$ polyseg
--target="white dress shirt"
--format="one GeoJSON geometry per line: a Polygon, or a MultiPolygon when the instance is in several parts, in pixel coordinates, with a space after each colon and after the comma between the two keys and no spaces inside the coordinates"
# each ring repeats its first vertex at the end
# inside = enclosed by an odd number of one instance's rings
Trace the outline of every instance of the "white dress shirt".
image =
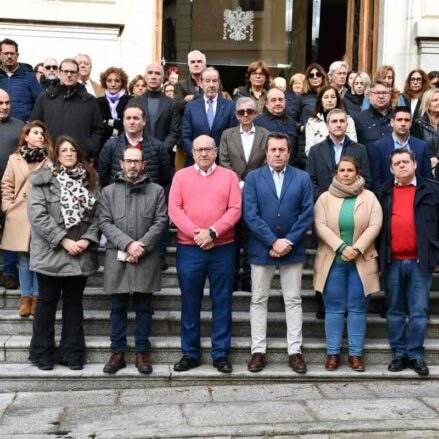
{"type": "Polygon", "coordinates": [[[241,139],[244,151],[245,159],[248,164],[249,160],[249,159],[252,148],[255,135],[255,127],[253,124],[250,130],[251,131],[246,132],[242,129],[242,125],[240,125],[240,131],[241,139]]]}

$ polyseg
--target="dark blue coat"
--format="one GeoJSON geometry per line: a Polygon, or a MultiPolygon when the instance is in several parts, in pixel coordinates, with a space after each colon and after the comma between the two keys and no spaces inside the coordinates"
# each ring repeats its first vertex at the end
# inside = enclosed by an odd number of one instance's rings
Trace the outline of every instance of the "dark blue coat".
{"type": "Polygon", "coordinates": [[[392,128],[390,125],[390,121],[392,113],[390,109],[384,116],[378,111],[374,109],[371,105],[367,110],[363,110],[354,117],[354,119],[357,135],[357,142],[364,145],[367,147],[373,142],[377,141],[386,136],[390,135],[392,132],[392,128]]]}
{"type": "Polygon", "coordinates": [[[34,104],[38,96],[42,91],[42,87],[38,82],[33,72],[32,67],[27,64],[20,63],[18,69],[9,77],[4,70],[0,67],[0,88],[6,91],[10,97],[11,105],[11,116],[23,120],[24,122],[28,121],[34,104]]]}
{"type": "MultiPolygon", "coordinates": [[[[218,96],[215,117],[211,129],[209,126],[205,106],[205,101],[203,97],[192,101],[187,104],[184,113],[182,125],[182,132],[183,146],[189,158],[192,158],[192,144],[194,139],[201,135],[207,135],[213,138],[217,147],[219,148],[221,136],[224,130],[238,125],[239,123],[235,116],[235,103],[218,96]]],[[[194,162],[190,160],[191,164],[194,162]]]]}
{"type": "MultiPolygon", "coordinates": [[[[171,167],[169,155],[166,146],[160,141],[148,136],[144,136],[142,143],[142,149],[144,154],[144,158],[146,162],[145,170],[148,174],[152,182],[165,186],[171,179],[171,167]]],[[[114,178],[121,170],[120,161],[123,157],[123,152],[128,143],[124,133],[119,136],[108,139],[101,150],[98,160],[97,170],[101,181],[102,186],[106,186],[114,182],[114,178]]]]}
{"type": "MultiPolygon", "coordinates": [[[[394,141],[392,136],[390,135],[372,144],[368,149],[369,160],[372,177],[372,188],[375,189],[383,183],[387,181],[393,181],[394,179],[393,175],[390,171],[389,156],[394,149],[394,141]]],[[[409,145],[411,150],[414,154],[417,162],[417,174],[425,178],[432,178],[431,168],[431,164],[429,156],[429,152],[427,143],[412,136],[409,138],[409,145]]]]}
{"type": "MultiPolygon", "coordinates": [[[[428,273],[432,272],[439,262],[439,183],[434,180],[417,177],[417,184],[415,196],[414,207],[416,238],[419,262],[421,271],[428,273]]],[[[381,205],[383,212],[383,225],[378,240],[378,249],[381,273],[385,274],[388,265],[391,261],[391,222],[394,181],[389,181],[380,186],[376,191],[376,195],[381,205]]]]}
{"type": "Polygon", "coordinates": [[[305,172],[290,166],[286,168],[280,199],[277,197],[276,190],[270,169],[267,165],[249,173],[246,178],[244,189],[244,199],[243,212],[244,220],[251,233],[249,238],[248,251],[249,263],[267,265],[282,265],[303,262],[305,258],[305,235],[313,221],[313,192],[309,175],[305,172]],[[286,238],[293,243],[293,250],[282,258],[272,258],[269,253],[273,243],[280,238],[286,238]]]}

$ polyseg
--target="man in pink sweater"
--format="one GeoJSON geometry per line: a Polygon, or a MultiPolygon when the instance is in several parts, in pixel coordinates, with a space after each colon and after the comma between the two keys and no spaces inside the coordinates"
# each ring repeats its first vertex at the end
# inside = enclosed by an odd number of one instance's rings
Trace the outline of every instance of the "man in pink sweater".
{"type": "Polygon", "coordinates": [[[206,277],[209,276],[210,294],[212,305],[212,347],[211,354],[214,367],[225,374],[233,371],[228,358],[230,350],[232,326],[231,311],[234,280],[235,256],[234,227],[241,217],[241,192],[236,174],[232,171],[216,165],[217,149],[214,141],[210,136],[202,135],[194,140],[192,151],[195,164],[179,171],[175,174],[169,196],[169,216],[178,229],[177,259],[176,263],[182,298],[181,325],[181,340],[183,356],[174,366],[174,371],[186,371],[199,365],[201,360],[200,331],[200,312],[206,277]]]}

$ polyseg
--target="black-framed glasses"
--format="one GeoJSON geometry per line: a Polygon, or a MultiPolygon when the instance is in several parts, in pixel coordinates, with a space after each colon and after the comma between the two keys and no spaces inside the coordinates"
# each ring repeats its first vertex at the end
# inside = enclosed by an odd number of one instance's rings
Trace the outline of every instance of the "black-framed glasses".
{"type": "Polygon", "coordinates": [[[257,111],[253,109],[241,109],[236,111],[236,113],[240,116],[248,115],[252,115],[257,111]]]}
{"type": "Polygon", "coordinates": [[[134,159],[122,159],[122,160],[125,164],[129,165],[129,166],[133,164],[137,166],[138,165],[140,165],[143,161],[144,160],[134,159]]]}
{"type": "Polygon", "coordinates": [[[323,76],[322,73],[317,71],[318,72],[312,73],[312,72],[308,74],[307,78],[312,79],[321,78],[323,76]]]}
{"type": "Polygon", "coordinates": [[[58,70],[58,66],[56,65],[46,65],[43,67],[47,70],[58,70]]]}
{"type": "Polygon", "coordinates": [[[192,151],[197,154],[200,154],[204,152],[209,153],[215,150],[217,148],[213,147],[203,147],[199,148],[193,148],[192,151]]]}
{"type": "Polygon", "coordinates": [[[75,75],[79,73],[78,71],[67,70],[61,69],[60,68],[60,72],[66,75],[75,75]]]}

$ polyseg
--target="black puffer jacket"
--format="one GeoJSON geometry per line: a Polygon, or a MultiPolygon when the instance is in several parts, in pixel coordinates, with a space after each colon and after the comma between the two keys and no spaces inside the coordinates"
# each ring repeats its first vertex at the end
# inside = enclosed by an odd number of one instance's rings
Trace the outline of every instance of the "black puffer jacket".
{"type": "Polygon", "coordinates": [[[430,123],[427,115],[425,114],[424,116],[416,120],[412,129],[413,135],[427,142],[429,149],[430,157],[439,157],[439,127],[435,127],[430,123]]]}
{"type": "Polygon", "coordinates": [[[83,150],[86,159],[98,155],[101,145],[103,130],[102,118],[96,98],[87,92],[84,86],[79,83],[72,87],[58,86],[50,87],[38,96],[30,118],[32,120],[40,120],[46,124],[54,142],[60,135],[69,135],[75,139],[83,150]]]}
{"type": "MultiPolygon", "coordinates": [[[[151,137],[147,136],[142,140],[142,148],[146,162],[146,170],[152,182],[165,186],[171,179],[171,168],[169,155],[165,146],[163,143],[151,137]]],[[[124,133],[120,136],[111,138],[106,142],[101,151],[99,156],[97,168],[102,186],[106,186],[114,182],[114,178],[121,170],[120,165],[120,161],[123,157],[123,152],[128,143],[124,133]]]]}
{"type": "Polygon", "coordinates": [[[347,91],[343,99],[343,101],[347,114],[353,117],[355,116],[362,111],[361,108],[363,103],[364,97],[364,95],[355,95],[353,94],[349,91],[347,91]]]}

